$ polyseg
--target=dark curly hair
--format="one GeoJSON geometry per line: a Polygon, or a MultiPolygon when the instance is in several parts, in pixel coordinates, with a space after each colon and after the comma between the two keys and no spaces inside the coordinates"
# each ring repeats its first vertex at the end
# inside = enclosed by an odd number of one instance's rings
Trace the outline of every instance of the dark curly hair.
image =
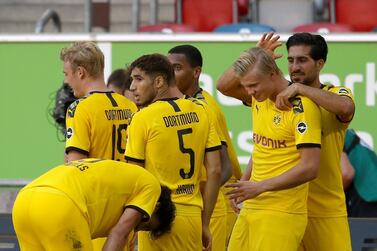
{"type": "Polygon", "coordinates": [[[158,204],[154,213],[157,217],[159,222],[158,227],[151,229],[150,234],[152,239],[156,239],[163,235],[171,230],[172,224],[175,218],[175,214],[176,210],[175,206],[171,199],[171,191],[168,187],[164,186],[161,186],[161,194],[158,201],[158,204]]]}

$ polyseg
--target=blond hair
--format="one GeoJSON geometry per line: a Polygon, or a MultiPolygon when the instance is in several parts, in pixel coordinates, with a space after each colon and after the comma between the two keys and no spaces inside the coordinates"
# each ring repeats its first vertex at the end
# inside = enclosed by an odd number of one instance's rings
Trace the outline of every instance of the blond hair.
{"type": "Polygon", "coordinates": [[[237,76],[241,77],[245,75],[249,70],[256,68],[260,73],[264,74],[268,74],[272,72],[278,73],[280,74],[281,72],[274,60],[265,50],[257,47],[246,50],[240,54],[237,60],[233,64],[233,69],[237,76]]]}
{"type": "Polygon", "coordinates": [[[98,77],[103,75],[104,65],[104,56],[102,52],[97,45],[93,42],[79,41],[81,42],[76,42],[67,47],[63,48],[60,53],[60,59],[65,62],[67,61],[71,63],[72,70],[75,71],[79,65],[82,67],[88,72],[90,76],[94,77],[98,77]]]}

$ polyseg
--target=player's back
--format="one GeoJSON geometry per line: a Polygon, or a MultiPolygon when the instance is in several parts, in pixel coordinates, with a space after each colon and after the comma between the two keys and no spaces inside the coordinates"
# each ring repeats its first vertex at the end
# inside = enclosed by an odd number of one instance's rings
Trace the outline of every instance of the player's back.
{"type": "Polygon", "coordinates": [[[145,168],[154,174],[161,183],[167,186],[173,191],[172,195],[172,199],[175,203],[202,206],[201,196],[199,190],[200,170],[204,162],[205,151],[218,150],[220,147],[220,142],[213,124],[209,119],[204,107],[200,103],[189,100],[173,98],[171,99],[159,100],[138,112],[134,116],[129,130],[127,147],[126,152],[126,159],[138,162],[145,162],[145,168]]]}
{"type": "Polygon", "coordinates": [[[112,92],[94,92],[83,98],[78,100],[70,106],[67,112],[67,131],[66,152],[73,150],[83,153],[90,157],[118,160],[124,160],[123,155],[125,151],[125,140],[127,129],[133,115],[138,110],[135,104],[123,96],[112,92]]]}
{"type": "Polygon", "coordinates": [[[145,170],[135,165],[117,161],[96,159],[82,159],[58,166],[50,170],[27,185],[24,189],[40,187],[46,187],[56,189],[62,192],[70,198],[88,220],[92,236],[95,237],[106,236],[113,225],[119,218],[125,207],[130,206],[137,207],[150,215],[153,211],[155,204],[160,193],[160,186],[155,177],[145,170]]]}

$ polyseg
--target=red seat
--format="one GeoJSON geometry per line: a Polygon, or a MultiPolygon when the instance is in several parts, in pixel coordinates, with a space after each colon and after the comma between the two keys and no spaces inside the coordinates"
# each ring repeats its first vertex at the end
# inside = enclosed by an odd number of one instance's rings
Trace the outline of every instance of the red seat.
{"type": "Polygon", "coordinates": [[[248,14],[249,2],[248,0],[237,0],[238,8],[238,15],[241,16],[246,15],[248,14]]]}
{"type": "Polygon", "coordinates": [[[320,33],[339,32],[352,32],[353,30],[351,26],[345,24],[341,24],[337,23],[336,24],[323,22],[317,22],[319,23],[314,23],[301,25],[297,26],[293,29],[293,32],[315,32],[320,33]]]}
{"type": "Polygon", "coordinates": [[[336,21],[340,23],[348,24],[348,25],[352,26],[353,30],[358,31],[371,31],[377,24],[377,0],[336,0],[335,5],[336,21]]]}
{"type": "Polygon", "coordinates": [[[198,31],[206,32],[210,32],[218,26],[222,24],[229,23],[233,23],[233,15],[232,0],[182,0],[182,23],[186,25],[190,25],[198,31]]]}
{"type": "Polygon", "coordinates": [[[191,26],[187,25],[183,25],[171,23],[166,23],[164,24],[148,25],[139,27],[138,32],[159,32],[170,33],[175,32],[173,33],[188,32],[195,32],[195,29],[191,26]]]}

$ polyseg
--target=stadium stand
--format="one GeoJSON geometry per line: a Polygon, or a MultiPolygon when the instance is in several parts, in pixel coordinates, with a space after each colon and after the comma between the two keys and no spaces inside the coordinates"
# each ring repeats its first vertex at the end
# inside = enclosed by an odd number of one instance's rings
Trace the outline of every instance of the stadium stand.
{"type": "Polygon", "coordinates": [[[189,32],[193,32],[197,31],[191,26],[189,25],[170,23],[164,23],[166,24],[147,25],[139,27],[138,32],[153,32],[172,33],[189,32]]]}
{"type": "Polygon", "coordinates": [[[182,10],[182,24],[189,25],[193,26],[197,31],[204,32],[209,32],[213,31],[216,27],[222,24],[238,22],[233,15],[233,0],[224,0],[220,1],[216,0],[208,0],[204,1],[200,0],[181,0],[182,10]]]}
{"type": "Polygon", "coordinates": [[[373,30],[373,28],[377,26],[377,0],[360,0],[356,1],[352,0],[335,0],[335,7],[336,23],[346,24],[351,26],[354,31],[363,32],[368,32],[373,30]]]}
{"type": "Polygon", "coordinates": [[[236,24],[224,24],[217,27],[212,31],[216,32],[231,33],[231,32],[236,33],[244,33],[263,32],[270,32],[277,31],[272,27],[267,25],[251,23],[238,23],[236,24]]]}
{"type": "Polygon", "coordinates": [[[293,28],[293,32],[314,32],[321,33],[340,32],[351,32],[353,31],[351,26],[346,24],[331,23],[325,22],[316,22],[318,23],[305,24],[297,26],[293,28]]]}

